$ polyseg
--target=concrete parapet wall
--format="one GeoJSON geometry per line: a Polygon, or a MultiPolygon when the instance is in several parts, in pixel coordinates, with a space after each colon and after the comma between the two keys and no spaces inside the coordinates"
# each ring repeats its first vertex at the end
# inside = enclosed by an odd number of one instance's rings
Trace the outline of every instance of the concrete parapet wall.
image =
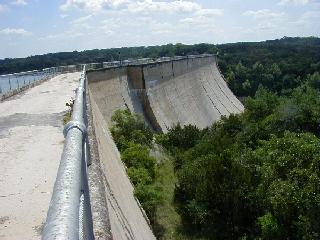
{"type": "Polygon", "coordinates": [[[145,89],[145,83],[143,77],[143,67],[141,66],[131,66],[127,67],[127,75],[129,80],[132,85],[132,88],[135,89],[145,89]]]}
{"type": "Polygon", "coordinates": [[[116,67],[114,68],[110,68],[100,69],[99,71],[91,70],[87,71],[87,76],[90,81],[91,82],[95,82],[104,81],[112,79],[117,78],[120,76],[127,75],[126,68],[120,67],[116,67]]]}

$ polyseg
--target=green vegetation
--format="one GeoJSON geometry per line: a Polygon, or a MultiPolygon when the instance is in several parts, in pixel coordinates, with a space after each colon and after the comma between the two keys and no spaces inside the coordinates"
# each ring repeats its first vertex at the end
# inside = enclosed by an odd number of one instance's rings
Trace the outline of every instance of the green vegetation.
{"type": "Polygon", "coordinates": [[[153,134],[149,128],[145,124],[141,116],[136,114],[132,114],[129,110],[117,110],[112,117],[113,124],[111,128],[111,132],[114,140],[121,154],[121,158],[127,168],[127,173],[135,188],[134,194],[139,200],[149,219],[152,225],[155,223],[156,215],[156,207],[161,201],[161,197],[157,185],[155,184],[156,170],[156,159],[150,155],[150,147],[152,146],[153,134]]]}
{"type": "Polygon", "coordinates": [[[316,81],[313,83],[319,87],[320,58],[320,38],[284,38],[280,40],[269,41],[258,43],[242,43],[228,44],[219,46],[220,51],[219,65],[224,74],[229,85],[233,91],[238,96],[254,96],[254,95],[260,84],[268,89],[280,94],[297,87],[307,80],[316,81]]]}
{"type": "Polygon", "coordinates": [[[217,45],[204,43],[192,45],[179,44],[170,44],[159,46],[119,48],[107,49],[96,49],[92,50],[54,53],[13,59],[7,58],[0,61],[0,74],[19,72],[58,66],[97,62],[114,61],[121,59],[152,58],[189,55],[193,54],[214,53],[219,53],[219,66],[227,78],[232,89],[239,95],[254,95],[255,91],[260,83],[265,84],[274,89],[281,90],[281,87],[289,88],[286,84],[288,81],[294,86],[300,78],[316,71],[320,72],[320,38],[310,37],[308,38],[283,38],[278,40],[274,40],[261,42],[241,43],[221,44],[217,45]]]}
{"type": "Polygon", "coordinates": [[[74,99],[70,98],[72,99],[70,101],[66,103],[66,105],[69,109],[67,111],[63,116],[63,123],[64,125],[68,123],[71,120],[73,108],[74,103],[74,99]]]}
{"type": "Polygon", "coordinates": [[[293,90],[289,96],[280,96],[264,88],[260,87],[253,98],[248,98],[246,102],[246,111],[242,114],[225,117],[207,129],[199,130],[191,126],[184,127],[176,126],[165,135],[160,137],[158,141],[171,152],[175,159],[177,182],[175,190],[175,201],[183,222],[184,231],[191,236],[201,237],[205,239],[318,239],[320,232],[319,222],[320,218],[320,167],[319,163],[320,153],[319,129],[320,119],[320,92],[308,85],[303,85],[293,90]]]}
{"type": "Polygon", "coordinates": [[[193,45],[186,45],[180,43],[176,44],[169,44],[161,46],[151,46],[147,47],[143,46],[137,47],[128,47],[108,49],[101,49],[87,50],[80,52],[76,51],[70,52],[50,53],[50,54],[32,56],[25,58],[16,58],[12,59],[8,58],[1,60],[0,58],[0,74],[1,74],[33,70],[59,66],[89,63],[98,63],[110,61],[117,61],[126,59],[149,58],[155,58],[169,56],[193,54],[216,53],[217,49],[215,45],[202,43],[193,45]]]}
{"type": "MultiPolygon", "coordinates": [[[[320,161],[320,43],[319,38],[285,38],[280,40],[257,43],[243,43],[216,45],[202,45],[204,53],[219,49],[219,65],[229,85],[237,96],[245,96],[245,111],[241,114],[225,117],[206,129],[199,129],[193,125],[184,126],[176,125],[166,134],[154,134],[145,126],[141,117],[132,114],[127,110],[117,112],[114,117],[113,135],[122,157],[128,168],[127,172],[136,189],[135,194],[141,202],[151,220],[154,231],[159,239],[280,239],[320,239],[320,161]],[[159,145],[163,147],[161,158],[154,158],[154,147],[159,145]]],[[[182,53],[189,54],[193,46],[178,45],[182,53]]]]}
{"type": "Polygon", "coordinates": [[[127,168],[127,173],[131,181],[135,188],[134,192],[146,213],[149,219],[155,234],[159,239],[186,239],[183,234],[178,230],[181,228],[181,217],[177,212],[173,204],[176,179],[174,171],[174,162],[172,158],[168,157],[158,145],[153,142],[154,135],[146,125],[140,115],[131,113],[129,110],[117,110],[112,117],[112,123],[111,132],[114,140],[121,154],[121,158],[127,168]]]}

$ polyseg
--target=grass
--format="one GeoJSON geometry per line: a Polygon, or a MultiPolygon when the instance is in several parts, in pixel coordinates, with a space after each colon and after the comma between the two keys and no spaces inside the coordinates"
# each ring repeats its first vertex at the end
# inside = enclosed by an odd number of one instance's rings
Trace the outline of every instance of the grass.
{"type": "Polygon", "coordinates": [[[183,230],[181,218],[176,209],[174,203],[174,192],[177,181],[174,170],[174,159],[167,152],[157,145],[152,149],[152,154],[157,160],[157,170],[156,172],[155,183],[160,191],[162,198],[161,204],[157,206],[155,223],[153,225],[153,231],[156,236],[158,240],[202,240],[204,239],[194,236],[188,236],[186,232],[183,230]]]}
{"type": "Polygon", "coordinates": [[[62,120],[64,125],[66,125],[71,119],[71,115],[72,115],[71,111],[66,112],[63,116],[63,120],[62,120]]]}
{"type": "Polygon", "coordinates": [[[158,164],[157,168],[156,177],[155,181],[161,192],[162,199],[162,203],[157,207],[155,224],[153,225],[153,229],[156,236],[159,240],[176,240],[189,239],[182,234],[179,229],[182,227],[181,222],[181,218],[176,209],[174,205],[174,193],[175,185],[177,181],[174,171],[174,165],[172,157],[165,153],[166,152],[158,147],[156,151],[156,156],[158,164]]]}

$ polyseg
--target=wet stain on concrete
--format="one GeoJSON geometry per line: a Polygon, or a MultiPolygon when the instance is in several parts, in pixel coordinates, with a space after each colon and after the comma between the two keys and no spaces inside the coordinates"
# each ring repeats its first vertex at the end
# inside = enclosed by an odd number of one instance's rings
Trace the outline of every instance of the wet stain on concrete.
{"type": "Polygon", "coordinates": [[[0,223],[1,225],[8,221],[9,221],[9,217],[7,216],[2,216],[4,217],[0,217],[0,223]]]}
{"type": "Polygon", "coordinates": [[[51,126],[55,127],[62,128],[62,120],[64,113],[65,115],[65,110],[64,112],[48,114],[37,114],[17,113],[9,116],[1,117],[0,118],[0,138],[4,138],[6,136],[9,129],[14,127],[23,126],[51,126]]]}

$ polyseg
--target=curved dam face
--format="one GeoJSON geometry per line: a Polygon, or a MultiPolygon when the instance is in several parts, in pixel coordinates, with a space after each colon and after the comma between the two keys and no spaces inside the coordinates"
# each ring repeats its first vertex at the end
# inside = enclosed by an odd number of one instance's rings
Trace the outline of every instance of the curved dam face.
{"type": "Polygon", "coordinates": [[[137,65],[118,67],[89,71],[87,73],[89,88],[89,94],[92,107],[93,120],[98,144],[98,149],[104,177],[111,229],[114,239],[155,239],[143,212],[133,194],[133,187],[128,178],[119,153],[113,141],[109,130],[112,115],[115,110],[128,108],[133,112],[142,114],[147,124],[157,131],[167,132],[169,128],[178,123],[182,125],[193,124],[201,128],[207,127],[225,115],[242,112],[244,108],[228,87],[217,67],[215,56],[197,56],[177,60],[137,65]]]}
{"type": "Polygon", "coordinates": [[[209,126],[214,122],[220,119],[222,115],[228,115],[232,113],[239,113],[243,110],[243,106],[230,90],[219,72],[216,62],[215,57],[206,57],[190,58],[176,61],[172,61],[149,65],[143,68],[147,99],[149,100],[150,106],[162,131],[166,132],[167,130],[178,122],[183,125],[192,124],[202,128],[209,126]]]}

